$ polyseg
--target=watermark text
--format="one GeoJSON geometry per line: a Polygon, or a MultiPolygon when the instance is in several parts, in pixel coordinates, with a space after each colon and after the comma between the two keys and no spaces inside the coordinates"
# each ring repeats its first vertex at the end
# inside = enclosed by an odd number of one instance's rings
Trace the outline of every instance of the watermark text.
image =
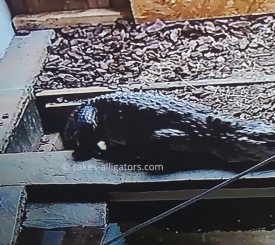
{"type": "Polygon", "coordinates": [[[71,164],[65,163],[62,165],[62,169],[66,171],[72,170],[73,171],[112,171],[116,172],[121,171],[162,171],[164,170],[163,165],[158,164],[154,165],[153,164],[147,165],[124,164],[113,164],[109,163],[101,164],[90,164],[86,163],[82,162],[84,163],[75,164],[69,165],[71,164]]]}

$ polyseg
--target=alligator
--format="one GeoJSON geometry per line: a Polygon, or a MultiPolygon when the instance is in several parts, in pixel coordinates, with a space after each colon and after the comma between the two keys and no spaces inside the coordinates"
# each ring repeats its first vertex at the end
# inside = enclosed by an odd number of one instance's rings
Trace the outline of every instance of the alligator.
{"type": "Polygon", "coordinates": [[[87,159],[93,157],[95,152],[101,152],[97,142],[104,141],[108,150],[109,147],[124,147],[126,152],[133,150],[133,152],[160,152],[167,149],[177,152],[198,152],[210,154],[215,156],[226,162],[248,162],[261,161],[275,154],[275,126],[258,121],[249,121],[238,119],[228,115],[217,113],[212,109],[197,103],[187,102],[169,95],[164,95],[158,92],[118,92],[107,94],[84,101],[71,115],[66,125],[64,134],[68,147],[74,150],[73,156],[77,160],[87,159]]]}

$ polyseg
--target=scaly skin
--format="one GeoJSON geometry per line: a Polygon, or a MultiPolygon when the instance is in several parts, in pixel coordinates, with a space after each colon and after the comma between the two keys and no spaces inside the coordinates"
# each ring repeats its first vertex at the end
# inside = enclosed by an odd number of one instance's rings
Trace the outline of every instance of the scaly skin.
{"type": "Polygon", "coordinates": [[[261,161],[275,154],[275,126],[265,124],[261,122],[251,122],[239,120],[225,115],[215,113],[210,109],[204,106],[178,100],[173,97],[164,95],[149,93],[132,93],[117,93],[104,95],[87,101],[74,112],[67,124],[65,131],[65,137],[74,150],[76,159],[87,158],[93,156],[93,152],[97,151],[97,142],[104,141],[108,147],[113,146],[123,146],[127,149],[134,149],[138,152],[145,152],[167,150],[209,153],[229,162],[240,162],[261,161]]]}

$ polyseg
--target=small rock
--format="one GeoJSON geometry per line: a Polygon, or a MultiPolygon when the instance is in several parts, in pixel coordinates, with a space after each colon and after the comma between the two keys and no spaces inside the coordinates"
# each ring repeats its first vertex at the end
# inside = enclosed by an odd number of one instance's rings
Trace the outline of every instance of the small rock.
{"type": "Polygon", "coordinates": [[[226,62],[225,61],[225,58],[221,56],[220,55],[217,59],[217,62],[222,63],[226,62]]]}
{"type": "Polygon", "coordinates": [[[146,28],[146,31],[151,34],[155,33],[161,30],[166,27],[165,22],[164,24],[161,20],[157,19],[154,24],[146,28]]]}
{"type": "Polygon", "coordinates": [[[229,26],[233,27],[237,29],[243,27],[247,27],[251,25],[251,22],[247,21],[236,21],[229,23],[229,26]]]}
{"type": "Polygon", "coordinates": [[[207,51],[209,50],[209,45],[208,44],[204,44],[200,46],[196,49],[200,52],[207,51]]]}
{"type": "Polygon", "coordinates": [[[8,119],[9,118],[9,114],[8,113],[4,113],[2,116],[2,119],[8,119]]]}
{"type": "Polygon", "coordinates": [[[249,44],[249,41],[245,38],[244,38],[240,41],[239,45],[241,50],[242,50],[246,49],[249,44]]]}
{"type": "Polygon", "coordinates": [[[51,80],[47,77],[42,75],[37,78],[42,82],[48,82],[51,80]]]}
{"type": "Polygon", "coordinates": [[[180,30],[178,29],[173,29],[172,31],[171,29],[170,38],[171,40],[176,43],[178,40],[180,34],[180,30]]]}
{"type": "Polygon", "coordinates": [[[249,44],[249,47],[256,48],[259,46],[256,42],[253,42],[249,44]]]}

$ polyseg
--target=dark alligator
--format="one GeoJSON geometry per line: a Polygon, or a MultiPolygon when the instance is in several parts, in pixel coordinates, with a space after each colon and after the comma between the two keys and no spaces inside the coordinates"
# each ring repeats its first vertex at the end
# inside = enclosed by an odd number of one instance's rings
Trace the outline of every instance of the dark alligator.
{"type": "Polygon", "coordinates": [[[169,149],[174,151],[195,152],[209,153],[228,162],[242,162],[261,161],[275,154],[275,126],[266,124],[262,122],[252,122],[241,120],[222,114],[214,113],[213,110],[201,105],[180,100],[173,97],[156,93],[143,92],[137,93],[132,92],[128,93],[115,93],[105,95],[88,100],[75,110],[67,123],[65,131],[65,139],[69,146],[74,149],[74,155],[76,159],[84,159],[92,157],[94,152],[98,151],[97,142],[104,141],[108,147],[124,146],[126,151],[135,149],[138,152],[160,151],[169,149]]]}

